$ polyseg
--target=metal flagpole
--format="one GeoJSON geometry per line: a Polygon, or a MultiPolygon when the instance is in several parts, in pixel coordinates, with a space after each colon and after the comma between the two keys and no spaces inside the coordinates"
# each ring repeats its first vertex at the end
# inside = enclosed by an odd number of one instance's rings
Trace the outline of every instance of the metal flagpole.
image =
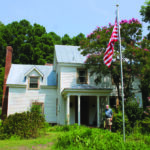
{"type": "Polygon", "coordinates": [[[124,94],[123,79],[123,72],[122,61],[122,57],[121,42],[120,30],[119,15],[119,6],[117,3],[116,7],[117,5],[117,18],[119,29],[119,38],[120,52],[120,59],[121,73],[121,85],[122,93],[121,91],[122,95],[122,105],[123,119],[123,138],[125,143],[125,124],[124,109],[124,94]]]}

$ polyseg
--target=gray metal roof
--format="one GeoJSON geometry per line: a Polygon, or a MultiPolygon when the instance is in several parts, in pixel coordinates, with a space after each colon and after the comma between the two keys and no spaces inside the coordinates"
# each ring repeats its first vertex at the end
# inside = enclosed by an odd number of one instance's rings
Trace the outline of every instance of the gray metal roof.
{"type": "Polygon", "coordinates": [[[8,77],[7,82],[7,84],[25,84],[23,85],[27,84],[25,82],[25,73],[29,71],[31,69],[35,67],[43,74],[43,80],[42,85],[52,86],[56,86],[56,74],[53,70],[53,66],[37,65],[30,65],[16,64],[12,64],[11,67],[8,77]]]}
{"type": "Polygon", "coordinates": [[[77,49],[81,48],[79,46],[75,46],[61,45],[55,45],[55,49],[56,53],[57,62],[68,63],[81,63],[81,64],[85,62],[86,58],[86,56],[84,56],[80,53],[82,52],[77,49]]]}
{"type": "Polygon", "coordinates": [[[82,90],[82,89],[85,90],[111,90],[111,88],[101,88],[97,86],[93,86],[92,84],[92,86],[87,84],[78,84],[76,85],[75,85],[70,88],[64,88],[67,89],[75,89],[79,90],[77,89],[82,90]]]}

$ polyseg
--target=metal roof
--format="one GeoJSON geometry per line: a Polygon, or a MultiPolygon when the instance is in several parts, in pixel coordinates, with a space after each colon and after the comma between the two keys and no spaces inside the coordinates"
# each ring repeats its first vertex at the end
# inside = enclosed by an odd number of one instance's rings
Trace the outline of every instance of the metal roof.
{"type": "Polygon", "coordinates": [[[85,62],[87,58],[80,53],[82,52],[77,49],[81,48],[79,46],[75,46],[61,45],[55,45],[55,50],[56,54],[57,62],[68,63],[81,63],[81,64],[85,62]]]}
{"type": "Polygon", "coordinates": [[[32,68],[36,67],[43,75],[43,83],[42,81],[41,85],[54,86],[56,86],[56,74],[53,70],[53,66],[37,65],[30,65],[16,64],[12,64],[11,67],[8,77],[7,82],[7,84],[18,84],[20,85],[25,84],[23,85],[27,84],[25,82],[25,73],[32,69],[32,68]]]}
{"type": "Polygon", "coordinates": [[[75,85],[70,88],[64,88],[67,89],[78,89],[83,90],[81,89],[86,90],[113,90],[110,88],[101,88],[96,86],[85,84],[79,84],[75,85]]]}

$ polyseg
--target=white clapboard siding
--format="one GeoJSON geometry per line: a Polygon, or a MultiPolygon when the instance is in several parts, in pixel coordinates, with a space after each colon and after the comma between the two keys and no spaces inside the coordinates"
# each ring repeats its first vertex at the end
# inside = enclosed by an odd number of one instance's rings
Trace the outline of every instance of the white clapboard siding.
{"type": "Polygon", "coordinates": [[[76,67],[61,67],[61,76],[60,74],[61,80],[61,91],[65,88],[70,88],[75,85],[76,85],[76,75],[77,75],[76,71],[76,67]]]}
{"type": "Polygon", "coordinates": [[[17,113],[27,111],[29,111],[31,107],[33,102],[40,102],[44,103],[44,113],[46,121],[50,123],[56,123],[56,97],[57,99],[56,89],[46,89],[34,90],[30,90],[23,88],[9,88],[9,92],[8,107],[8,115],[13,114],[17,112],[17,113]]]}

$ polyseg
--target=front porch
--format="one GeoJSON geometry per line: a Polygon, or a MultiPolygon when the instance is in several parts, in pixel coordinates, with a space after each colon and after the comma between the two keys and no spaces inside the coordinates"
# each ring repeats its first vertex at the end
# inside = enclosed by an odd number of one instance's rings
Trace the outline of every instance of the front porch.
{"type": "Polygon", "coordinates": [[[105,105],[108,104],[109,104],[109,98],[111,90],[111,89],[70,89],[66,89],[62,92],[66,105],[65,104],[66,116],[66,124],[68,125],[76,123],[79,125],[95,126],[100,127],[102,124],[103,126],[103,121],[105,109],[105,105]]]}

